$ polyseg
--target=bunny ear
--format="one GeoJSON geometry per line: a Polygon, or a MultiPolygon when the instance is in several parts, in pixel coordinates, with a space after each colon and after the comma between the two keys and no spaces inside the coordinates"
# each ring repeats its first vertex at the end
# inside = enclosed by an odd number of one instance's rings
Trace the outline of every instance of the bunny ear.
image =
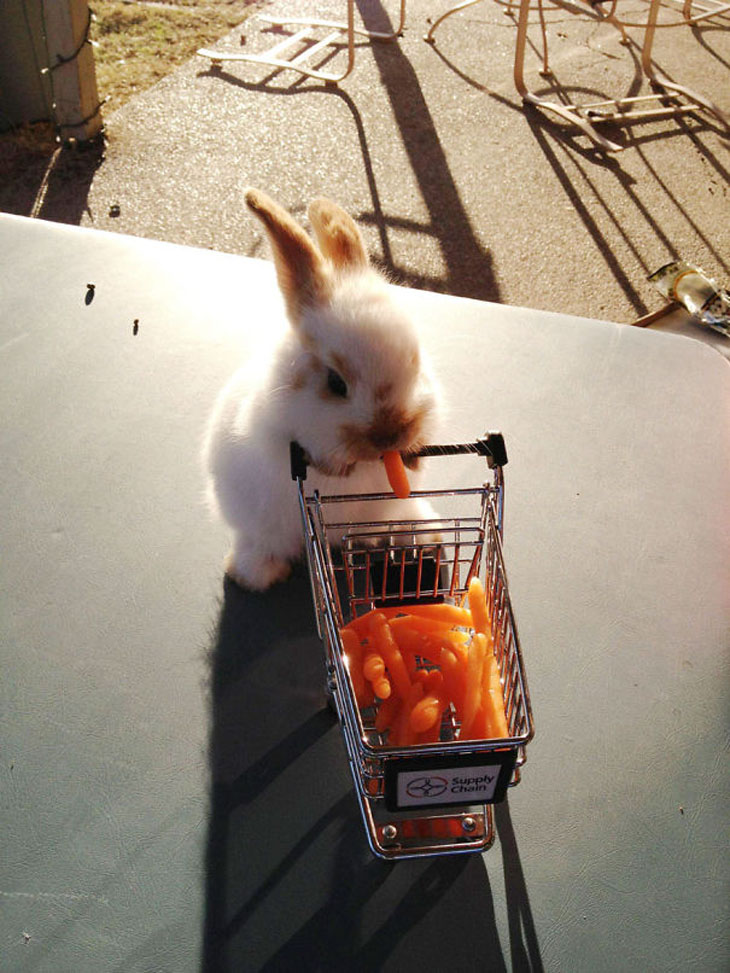
{"type": "Polygon", "coordinates": [[[245,200],[249,208],[260,220],[266,229],[272,248],[279,285],[292,323],[297,324],[304,308],[317,306],[326,300],[330,292],[329,279],[324,260],[309,236],[286,211],[265,194],[255,189],[248,189],[245,194],[245,200]]]}
{"type": "Polygon", "coordinates": [[[336,204],[325,198],[313,200],[309,207],[308,214],[314,230],[318,244],[322,252],[338,270],[353,270],[365,268],[369,262],[363,239],[358,228],[352,218],[336,204]]]}

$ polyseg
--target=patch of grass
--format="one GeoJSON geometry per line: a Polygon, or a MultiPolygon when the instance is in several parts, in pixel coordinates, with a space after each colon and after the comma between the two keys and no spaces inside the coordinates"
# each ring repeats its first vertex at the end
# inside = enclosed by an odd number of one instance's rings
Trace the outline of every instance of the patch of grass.
{"type": "MultiPolygon", "coordinates": [[[[102,110],[104,115],[117,109],[132,97],[155,83],[194,54],[198,47],[213,44],[265,4],[266,0],[111,0],[91,0],[95,16],[91,29],[99,97],[106,100],[102,110]]],[[[70,179],[81,169],[82,181],[101,161],[100,149],[87,153],[60,153],[53,122],[25,123],[0,135],[0,211],[28,215],[36,211],[39,190],[51,174],[55,183],[70,179]]]]}
{"type": "Polygon", "coordinates": [[[155,83],[194,54],[198,47],[212,44],[242,22],[261,4],[261,0],[218,0],[214,2],[197,2],[193,0],[158,0],[151,2],[139,0],[94,0],[93,6],[95,17],[90,36],[96,43],[94,49],[97,83],[100,97],[106,100],[105,111],[113,111],[137,94],[155,83]]]}

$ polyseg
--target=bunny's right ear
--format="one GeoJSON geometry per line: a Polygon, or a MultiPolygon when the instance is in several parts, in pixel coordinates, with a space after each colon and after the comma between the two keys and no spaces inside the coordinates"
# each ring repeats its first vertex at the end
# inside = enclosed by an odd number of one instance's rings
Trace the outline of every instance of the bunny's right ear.
{"type": "Polygon", "coordinates": [[[245,200],[249,208],[260,220],[264,226],[271,244],[279,284],[291,322],[297,324],[304,308],[317,306],[326,301],[330,293],[330,282],[325,262],[309,236],[286,211],[265,194],[255,189],[248,189],[245,194],[245,200]]]}
{"type": "Polygon", "coordinates": [[[308,213],[319,246],[322,252],[338,270],[361,270],[368,266],[369,260],[362,236],[354,220],[340,206],[325,198],[313,200],[308,209],[308,213]]]}

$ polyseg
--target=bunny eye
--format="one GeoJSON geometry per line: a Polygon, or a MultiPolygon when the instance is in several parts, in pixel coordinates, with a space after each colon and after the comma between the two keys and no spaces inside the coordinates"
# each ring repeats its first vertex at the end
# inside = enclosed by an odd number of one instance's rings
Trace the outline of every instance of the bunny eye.
{"type": "Polygon", "coordinates": [[[327,369],[327,390],[333,395],[339,398],[346,398],[348,394],[348,388],[346,382],[338,372],[331,368],[327,369]]]}

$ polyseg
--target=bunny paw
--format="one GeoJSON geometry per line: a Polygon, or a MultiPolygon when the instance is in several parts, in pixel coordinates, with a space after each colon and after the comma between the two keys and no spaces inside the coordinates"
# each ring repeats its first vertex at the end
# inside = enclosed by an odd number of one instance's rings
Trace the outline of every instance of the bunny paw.
{"type": "Polygon", "coordinates": [[[224,564],[225,572],[229,578],[242,588],[255,591],[264,591],[274,584],[286,580],[291,571],[290,563],[276,557],[231,551],[227,557],[224,564]]]}

